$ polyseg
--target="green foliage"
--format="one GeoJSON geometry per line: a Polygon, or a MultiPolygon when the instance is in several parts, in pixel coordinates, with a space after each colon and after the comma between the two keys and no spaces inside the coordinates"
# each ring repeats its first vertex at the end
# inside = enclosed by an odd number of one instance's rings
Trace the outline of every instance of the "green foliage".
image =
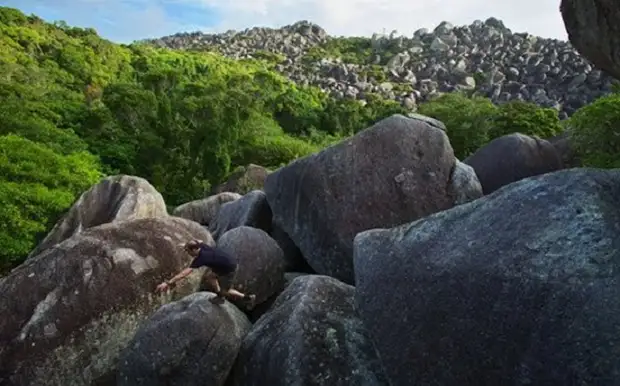
{"type": "Polygon", "coordinates": [[[36,244],[58,217],[75,199],[79,194],[101,178],[98,161],[95,157],[85,151],[64,155],[60,154],[45,146],[12,134],[0,137],[0,271],[23,258],[36,244]]]}
{"type": "Polygon", "coordinates": [[[311,130],[303,136],[293,136],[286,134],[273,118],[262,116],[253,116],[244,133],[239,140],[237,148],[232,157],[232,165],[246,165],[252,163],[273,169],[278,168],[297,158],[317,152],[341,138],[316,130],[311,130]]]}
{"type": "Polygon", "coordinates": [[[490,99],[481,97],[469,97],[461,93],[449,93],[419,106],[418,112],[425,115],[441,120],[447,127],[447,133],[457,158],[463,159],[491,140],[501,136],[517,132],[527,135],[547,138],[560,133],[563,129],[556,110],[548,108],[543,108],[535,104],[521,101],[513,101],[497,106],[492,103],[490,99]]]}
{"type": "Polygon", "coordinates": [[[571,142],[575,152],[581,160],[584,166],[603,168],[620,168],[620,136],[617,131],[620,126],[620,94],[615,93],[610,95],[599,98],[591,104],[580,108],[569,120],[568,126],[570,127],[571,142]]]}
{"type": "Polygon", "coordinates": [[[387,80],[387,76],[386,72],[382,66],[372,64],[366,67],[360,71],[361,75],[366,77],[369,81],[380,82],[384,82],[387,80]]]}
{"type": "Polygon", "coordinates": [[[306,134],[313,130],[319,129],[325,98],[320,94],[311,90],[304,92],[300,92],[297,88],[293,86],[276,97],[275,102],[275,107],[273,113],[274,118],[287,134],[306,134]]]}
{"type": "MultiPolygon", "coordinates": [[[[323,43],[315,46],[308,50],[304,57],[304,61],[307,65],[325,58],[334,59],[340,59],[343,63],[356,64],[362,66],[386,65],[390,59],[402,51],[402,49],[397,39],[390,40],[388,39],[380,41],[380,47],[376,49],[372,48],[371,39],[366,37],[330,37],[323,43]],[[378,53],[380,61],[375,63],[375,58],[378,53]]],[[[422,59],[425,55],[414,55],[414,59],[422,59]]],[[[382,76],[385,76],[385,70],[381,69],[382,76]]]]}
{"type": "Polygon", "coordinates": [[[281,135],[277,136],[269,136],[261,138],[255,138],[244,147],[238,156],[238,160],[242,160],[246,165],[251,160],[260,159],[266,167],[277,168],[282,166],[297,158],[311,154],[320,150],[319,147],[300,139],[286,135],[281,135]]]}
{"type": "Polygon", "coordinates": [[[263,50],[258,50],[260,51],[257,51],[253,54],[254,58],[268,62],[266,63],[271,63],[278,64],[283,62],[286,60],[286,56],[285,56],[281,54],[263,50]]]}
{"type": "Polygon", "coordinates": [[[350,99],[338,100],[329,100],[325,103],[320,128],[332,136],[345,137],[356,134],[359,130],[370,126],[378,120],[378,117],[387,117],[394,114],[406,114],[407,110],[398,103],[394,101],[384,99],[372,94],[367,95],[366,105],[362,105],[359,101],[350,99]]]}
{"type": "Polygon", "coordinates": [[[464,94],[452,93],[443,95],[431,101],[420,105],[418,111],[421,114],[435,118],[443,122],[447,128],[447,133],[457,158],[463,159],[470,155],[490,140],[490,134],[494,124],[493,120],[498,115],[498,108],[489,99],[480,97],[468,98],[464,94]]]}
{"type": "Polygon", "coordinates": [[[330,38],[323,44],[312,47],[306,54],[305,59],[308,62],[315,62],[325,58],[338,58],[347,63],[363,65],[368,63],[372,56],[371,39],[363,37],[342,37],[338,38],[330,38]]]}
{"type": "Polygon", "coordinates": [[[491,138],[495,138],[500,136],[517,132],[532,136],[537,136],[541,138],[547,138],[556,135],[562,131],[562,127],[556,110],[549,108],[544,108],[532,103],[520,101],[513,101],[500,105],[498,113],[495,118],[493,127],[490,133],[491,138]]]}
{"type": "Polygon", "coordinates": [[[27,23],[28,19],[23,13],[16,9],[12,8],[4,7],[0,7],[0,23],[6,25],[19,26],[27,23]]]}

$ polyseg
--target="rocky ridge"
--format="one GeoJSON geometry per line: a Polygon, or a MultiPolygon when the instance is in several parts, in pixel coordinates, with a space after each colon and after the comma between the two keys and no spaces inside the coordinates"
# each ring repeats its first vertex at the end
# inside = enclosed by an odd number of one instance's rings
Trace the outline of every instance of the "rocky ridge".
{"type": "Polygon", "coordinates": [[[277,70],[298,84],[317,86],[334,97],[357,99],[363,103],[371,92],[397,101],[414,110],[418,103],[440,93],[464,90],[491,98],[496,103],[517,100],[531,101],[542,106],[556,108],[562,120],[571,115],[575,110],[612,90],[612,78],[595,67],[568,42],[555,39],[546,39],[526,33],[514,33],[499,20],[490,18],[483,22],[478,20],[467,26],[455,26],[448,22],[442,22],[433,30],[419,29],[410,37],[399,35],[394,30],[390,35],[374,34],[369,38],[342,38],[329,36],[323,28],[307,21],[301,21],[278,29],[258,27],[237,31],[232,30],[221,34],[181,33],[146,42],[159,46],[176,49],[215,50],[228,57],[239,59],[265,57],[267,52],[272,58],[278,58],[277,70]],[[345,55],[345,61],[330,54],[330,50],[321,48],[339,45],[338,39],[342,42],[348,41],[349,55],[345,55]]]}

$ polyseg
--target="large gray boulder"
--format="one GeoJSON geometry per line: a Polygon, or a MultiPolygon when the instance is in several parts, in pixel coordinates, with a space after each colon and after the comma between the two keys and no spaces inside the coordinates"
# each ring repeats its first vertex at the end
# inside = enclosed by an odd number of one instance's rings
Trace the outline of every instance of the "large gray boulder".
{"type": "MultiPolygon", "coordinates": [[[[131,338],[141,322],[168,299],[153,293],[158,283],[171,277],[190,263],[191,258],[178,244],[197,237],[212,245],[212,237],[198,224],[181,218],[167,217],[120,221],[87,229],[29,259],[0,281],[0,384],[21,385],[88,385],[100,383],[115,373],[118,354],[131,338]]],[[[175,290],[176,297],[195,291],[198,287],[200,276],[196,275],[195,281],[186,281],[175,290]]]]}
{"type": "Polygon", "coordinates": [[[222,206],[227,203],[240,199],[242,197],[239,193],[223,192],[206,198],[192,201],[180,205],[173,210],[173,215],[191,220],[203,225],[208,226],[215,220],[222,206]]]}
{"type": "Polygon", "coordinates": [[[270,174],[265,182],[265,191],[276,222],[290,237],[299,248],[307,262],[317,273],[335,277],[349,284],[353,283],[352,247],[353,239],[358,232],[371,228],[396,226],[454,206],[460,193],[455,191],[451,179],[456,163],[453,151],[445,132],[421,120],[408,118],[401,115],[393,115],[360,132],[354,136],[320,152],[300,159],[270,174]]]}
{"type": "Polygon", "coordinates": [[[368,334],[355,312],[353,304],[354,288],[330,277],[315,275],[306,275],[295,279],[277,299],[270,311],[258,320],[244,340],[232,374],[230,386],[287,386],[291,385],[308,386],[370,386],[389,385],[368,334]]]}
{"type": "Polygon", "coordinates": [[[562,160],[555,147],[546,140],[517,133],[513,133],[495,139],[484,146],[463,161],[474,169],[482,186],[484,194],[489,194],[503,186],[522,179],[558,170],[563,167],[562,160]]]}
{"type": "Polygon", "coordinates": [[[620,372],[620,333],[620,176],[620,172],[589,169],[570,169],[521,180],[480,199],[396,228],[370,230],[356,235],[355,242],[356,306],[365,325],[369,329],[393,386],[433,384],[440,385],[617,385],[620,372]]]}
{"type": "Polygon", "coordinates": [[[214,305],[208,300],[216,295],[208,292],[197,292],[173,303],[164,305],[143,324],[121,355],[119,361],[119,368],[117,386],[165,386],[169,385],[200,386],[205,385],[220,386],[224,384],[235,361],[243,338],[249,332],[251,325],[246,316],[234,306],[227,302],[221,305],[214,305]]]}
{"type": "Polygon", "coordinates": [[[86,229],[103,224],[119,221],[155,217],[164,217],[168,215],[165,202],[161,194],[146,180],[140,177],[125,175],[117,175],[108,177],[94,185],[80,196],[66,214],[58,222],[43,240],[30,252],[29,257],[35,256],[45,250],[86,229]]]}
{"type": "Polygon", "coordinates": [[[240,226],[248,226],[260,229],[266,232],[271,232],[272,214],[265,193],[260,190],[253,190],[240,198],[222,205],[214,221],[210,224],[209,229],[211,233],[216,240],[227,231],[240,226]]]}
{"type": "Polygon", "coordinates": [[[596,66],[616,78],[620,80],[620,4],[614,0],[561,0],[560,9],[569,40],[579,53],[589,60],[596,66]]]}

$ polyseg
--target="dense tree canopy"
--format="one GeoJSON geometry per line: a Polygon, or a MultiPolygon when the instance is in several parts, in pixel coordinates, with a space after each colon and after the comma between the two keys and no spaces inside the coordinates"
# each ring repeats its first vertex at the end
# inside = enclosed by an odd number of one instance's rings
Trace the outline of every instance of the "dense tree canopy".
{"type": "Polygon", "coordinates": [[[75,197],[101,178],[99,161],[92,155],[85,151],[79,151],[66,155],[61,154],[46,146],[13,134],[0,136],[0,268],[6,267],[27,255],[32,248],[32,242],[52,226],[57,219],[73,202],[75,197]]]}

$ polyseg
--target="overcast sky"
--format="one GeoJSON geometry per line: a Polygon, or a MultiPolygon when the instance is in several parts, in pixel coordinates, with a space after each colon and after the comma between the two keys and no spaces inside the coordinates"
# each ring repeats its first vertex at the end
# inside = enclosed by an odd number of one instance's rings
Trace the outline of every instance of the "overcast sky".
{"type": "Polygon", "coordinates": [[[48,21],[65,20],[69,25],[95,28],[101,36],[114,41],[126,43],[136,40],[198,30],[206,32],[223,32],[229,29],[241,30],[248,27],[259,26],[279,27],[300,20],[309,20],[322,26],[331,35],[360,35],[369,36],[374,32],[390,32],[396,29],[399,34],[410,35],[416,30],[423,27],[431,29],[444,20],[457,25],[469,24],[476,19],[484,20],[489,17],[495,17],[503,21],[514,32],[528,32],[535,35],[566,40],[566,34],[559,10],[559,0],[6,0],[0,0],[0,5],[18,8],[28,14],[33,13],[48,21]]]}

